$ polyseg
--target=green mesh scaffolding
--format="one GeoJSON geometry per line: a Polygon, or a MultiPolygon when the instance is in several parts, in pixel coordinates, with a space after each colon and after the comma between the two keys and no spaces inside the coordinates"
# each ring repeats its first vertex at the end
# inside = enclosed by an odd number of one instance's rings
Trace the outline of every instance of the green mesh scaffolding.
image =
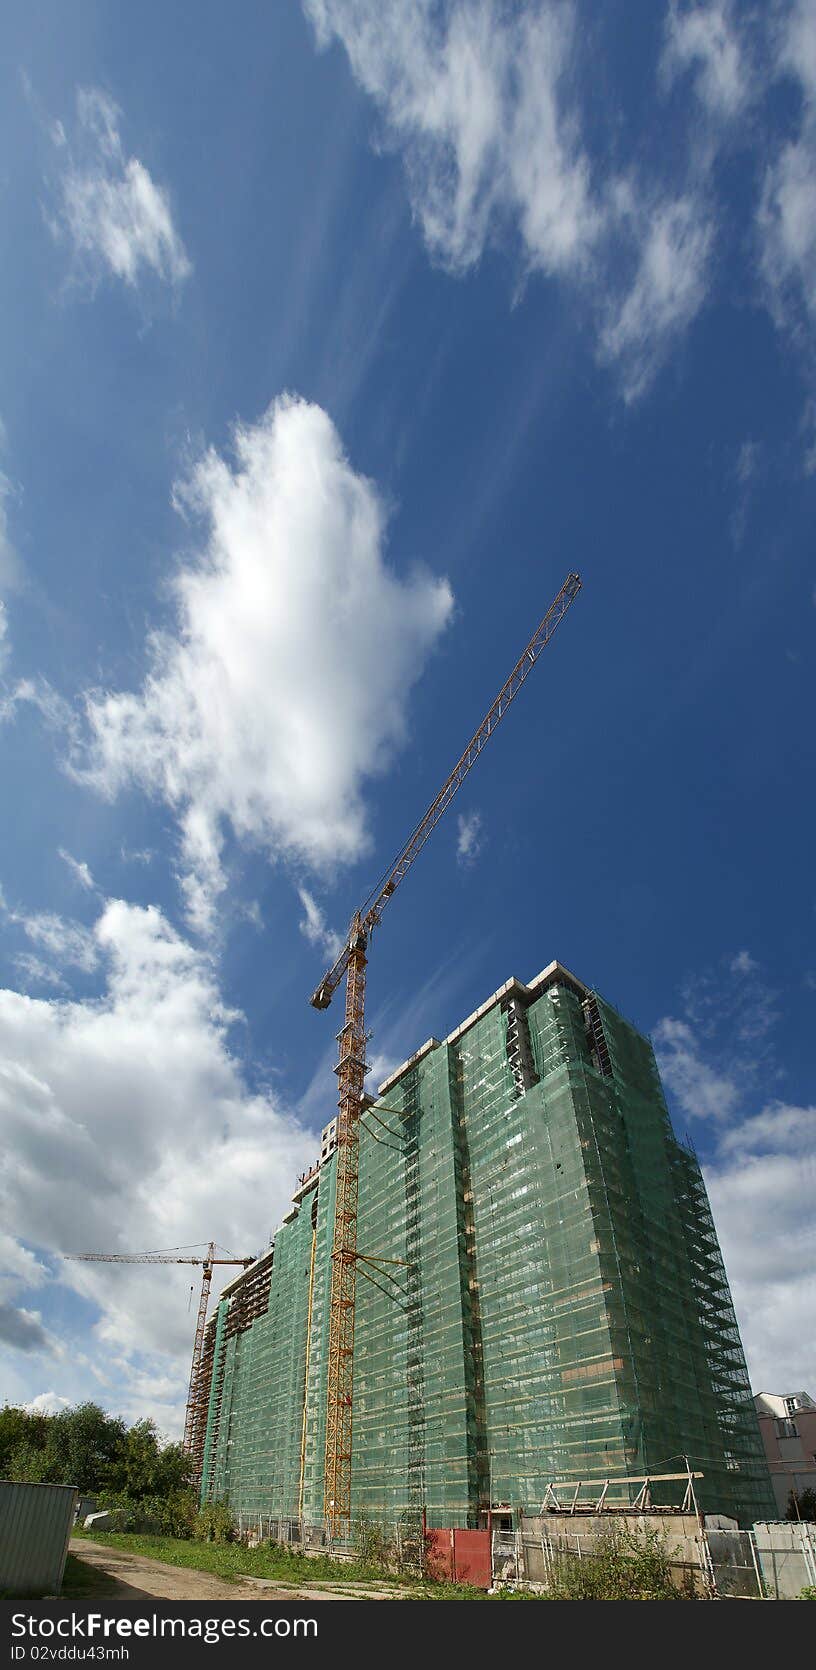
{"type": "MultiPolygon", "coordinates": [[[[651,1044],[606,1003],[556,966],[529,989],[513,981],[444,1044],[433,1041],[397,1074],[361,1119],[355,1324],[352,1516],[444,1526],[482,1524],[489,1504],[537,1512],[551,1482],[583,1480],[587,1500],[608,1479],[612,1501],[633,1501],[642,1475],[695,1469],[700,1506],[751,1523],[776,1512],[735,1318],[699,1165],[672,1132],[651,1044]]],[[[318,1526],[322,1520],[327,1344],[335,1165],[332,1157],[302,1186],[263,1271],[238,1279],[211,1323],[213,1365],[203,1482],[203,1495],[226,1498],[238,1513],[318,1526]]],[[[662,1501],[682,1500],[682,1481],[661,1487],[662,1501]]]]}

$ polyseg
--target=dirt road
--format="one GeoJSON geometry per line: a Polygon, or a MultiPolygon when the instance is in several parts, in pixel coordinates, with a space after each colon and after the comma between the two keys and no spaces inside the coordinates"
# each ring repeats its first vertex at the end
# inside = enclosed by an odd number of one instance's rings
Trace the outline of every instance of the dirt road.
{"type": "MultiPolygon", "coordinates": [[[[347,1583],[296,1586],[278,1585],[274,1581],[246,1579],[233,1584],[207,1572],[170,1565],[122,1548],[95,1543],[83,1537],[70,1540],[70,1552],[89,1568],[89,1592],[93,1591],[93,1573],[103,1573],[115,1582],[116,1587],[110,1591],[111,1598],[131,1601],[139,1597],[158,1597],[176,1600],[228,1600],[241,1603],[287,1599],[334,1600],[385,1599],[396,1598],[390,1593],[368,1585],[353,1586],[347,1583]]],[[[82,1591],[74,1588],[72,1593],[79,1595],[82,1591]]]]}

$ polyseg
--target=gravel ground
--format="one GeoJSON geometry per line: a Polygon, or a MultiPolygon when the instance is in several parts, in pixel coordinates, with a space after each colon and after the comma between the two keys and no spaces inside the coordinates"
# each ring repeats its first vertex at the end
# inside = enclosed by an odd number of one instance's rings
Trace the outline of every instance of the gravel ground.
{"type": "Polygon", "coordinates": [[[236,1583],[230,1583],[211,1573],[173,1566],[127,1550],[96,1543],[83,1538],[71,1540],[70,1552],[95,1571],[104,1573],[116,1582],[115,1598],[132,1599],[138,1595],[180,1600],[214,1599],[246,1602],[301,1598],[318,1600],[397,1599],[392,1593],[368,1585],[352,1586],[348,1583],[295,1586],[280,1585],[273,1580],[262,1580],[248,1577],[236,1583]]]}

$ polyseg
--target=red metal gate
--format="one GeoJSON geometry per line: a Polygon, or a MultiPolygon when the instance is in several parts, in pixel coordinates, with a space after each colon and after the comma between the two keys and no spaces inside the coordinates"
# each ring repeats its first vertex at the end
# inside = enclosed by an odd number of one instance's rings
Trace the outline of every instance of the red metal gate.
{"type": "Polygon", "coordinates": [[[434,1528],[426,1530],[426,1552],[429,1575],[436,1581],[452,1581],[486,1589],[491,1586],[490,1538],[487,1530],[470,1530],[450,1528],[434,1528]]]}

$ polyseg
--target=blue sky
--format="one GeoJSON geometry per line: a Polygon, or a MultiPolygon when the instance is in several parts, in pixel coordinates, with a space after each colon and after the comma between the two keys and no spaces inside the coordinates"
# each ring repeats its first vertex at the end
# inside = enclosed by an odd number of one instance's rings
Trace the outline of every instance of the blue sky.
{"type": "Polygon", "coordinates": [[[512,973],[526,980],[556,956],[655,1037],[677,1128],[690,1133],[704,1162],[756,1390],[813,1390],[814,1000],[813,760],[816,448],[816,6],[809,0],[768,5],[616,3],[344,0],[197,9],[196,21],[148,1],[140,10],[11,1],[0,59],[4,260],[0,269],[0,744],[6,808],[0,859],[1,1394],[13,1401],[88,1396],[178,1430],[190,1341],[189,1272],[62,1265],[68,1249],[140,1250],[216,1240],[242,1254],[264,1245],[333,1108],[334,1021],[306,1004],[347,918],[436,791],[569,569],[579,569],[585,590],[390,911],[371,955],[372,1076],[452,1027],[512,973]]]}

